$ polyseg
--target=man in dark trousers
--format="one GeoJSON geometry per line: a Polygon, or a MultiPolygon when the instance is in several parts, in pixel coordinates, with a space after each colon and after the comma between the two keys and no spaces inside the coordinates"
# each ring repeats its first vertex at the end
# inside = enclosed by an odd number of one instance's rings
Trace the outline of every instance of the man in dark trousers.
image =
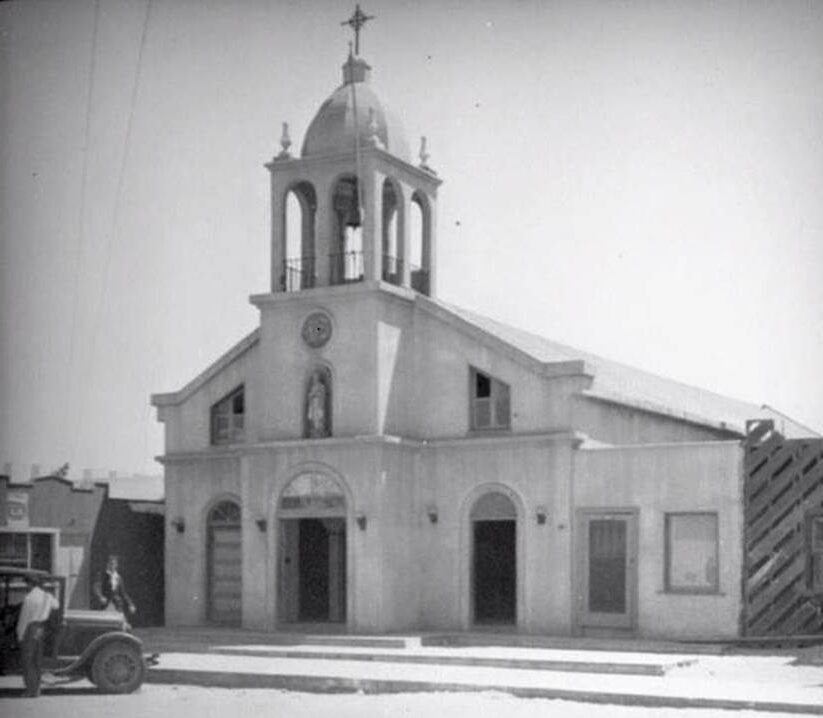
{"type": "Polygon", "coordinates": [[[135,605],[127,593],[122,577],[118,570],[118,556],[110,555],[107,562],[106,568],[94,585],[94,593],[102,609],[112,607],[125,615],[133,615],[136,610],[135,605]]]}
{"type": "Polygon", "coordinates": [[[47,623],[52,612],[59,609],[59,603],[55,597],[41,588],[38,578],[26,575],[25,579],[28,591],[21,606],[16,628],[17,639],[20,646],[20,656],[25,688],[24,697],[39,697],[42,673],[43,647],[47,623]]]}

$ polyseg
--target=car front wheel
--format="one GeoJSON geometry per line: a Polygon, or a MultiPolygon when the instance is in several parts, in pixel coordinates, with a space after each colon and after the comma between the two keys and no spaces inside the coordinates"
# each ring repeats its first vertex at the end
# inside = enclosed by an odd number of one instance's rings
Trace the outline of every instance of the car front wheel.
{"type": "Polygon", "coordinates": [[[96,654],[92,664],[91,675],[92,681],[101,693],[129,693],[137,689],[143,682],[145,671],[145,667],[140,650],[136,647],[123,642],[115,642],[104,645],[96,654]]]}

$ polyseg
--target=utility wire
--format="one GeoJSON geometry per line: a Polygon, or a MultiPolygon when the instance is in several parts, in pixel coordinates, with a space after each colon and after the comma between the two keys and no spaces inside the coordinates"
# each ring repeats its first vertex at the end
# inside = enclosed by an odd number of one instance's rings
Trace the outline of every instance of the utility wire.
{"type": "MultiPolygon", "coordinates": [[[[76,336],[78,332],[79,275],[82,271],[85,245],[85,221],[87,198],[87,186],[91,120],[96,72],[96,61],[99,24],[100,0],[94,0],[94,16],[89,63],[83,150],[82,172],[80,184],[80,196],[75,254],[72,282],[72,308],[70,330],[69,361],[67,365],[69,382],[65,382],[72,394],[70,404],[74,406],[73,396],[76,386],[72,380],[76,359],[76,336]]],[[[76,449],[78,427],[75,426],[73,448],[76,449]]]]}
{"type": "MultiPolygon", "coordinates": [[[[89,364],[90,380],[93,376],[95,365],[97,343],[102,325],[103,313],[108,292],[109,278],[114,243],[118,222],[123,191],[125,173],[131,145],[131,139],[134,113],[142,71],[143,59],[153,0],[147,0],[143,21],[134,80],[132,87],[123,148],[116,187],[111,229],[106,244],[103,278],[103,282],[93,330],[89,364]]],[[[89,402],[80,402],[80,408],[81,414],[78,429],[78,433],[83,428],[85,416],[85,408],[89,402]]]]}
{"type": "MultiPolygon", "coordinates": [[[[353,66],[354,62],[350,44],[348,61],[352,100],[352,106],[354,118],[354,143],[355,165],[355,188],[357,204],[358,219],[360,223],[360,251],[362,260],[365,264],[364,228],[365,216],[362,199],[361,178],[362,173],[358,115],[356,86],[353,66]]],[[[344,265],[345,267],[346,258],[344,254],[344,265]]],[[[363,266],[363,271],[365,274],[365,266],[363,266]]],[[[344,247],[344,252],[349,248],[344,247]]],[[[354,263],[357,260],[353,256],[354,263]]]]}

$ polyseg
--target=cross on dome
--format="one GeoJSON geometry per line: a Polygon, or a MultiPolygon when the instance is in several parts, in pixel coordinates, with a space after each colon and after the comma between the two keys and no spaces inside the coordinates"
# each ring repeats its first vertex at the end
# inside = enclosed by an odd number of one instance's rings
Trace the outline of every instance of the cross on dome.
{"type": "Polygon", "coordinates": [[[340,23],[342,25],[348,25],[354,30],[355,38],[355,55],[359,55],[359,37],[360,31],[367,21],[374,19],[375,16],[365,15],[357,3],[355,11],[349,19],[340,23]]]}

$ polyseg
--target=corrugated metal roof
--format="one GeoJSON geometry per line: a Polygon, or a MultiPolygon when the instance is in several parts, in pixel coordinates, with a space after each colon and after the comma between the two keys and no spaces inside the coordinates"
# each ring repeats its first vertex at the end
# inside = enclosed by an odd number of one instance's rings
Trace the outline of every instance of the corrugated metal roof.
{"type": "Polygon", "coordinates": [[[616,403],[621,403],[689,420],[717,425],[726,424],[730,429],[744,433],[746,420],[769,417],[775,420],[777,428],[788,438],[819,436],[819,433],[768,407],[727,397],[713,392],[666,378],[583,351],[564,345],[451,304],[438,301],[436,303],[472,325],[544,363],[568,362],[581,359],[594,374],[593,386],[585,395],[616,403]]]}

